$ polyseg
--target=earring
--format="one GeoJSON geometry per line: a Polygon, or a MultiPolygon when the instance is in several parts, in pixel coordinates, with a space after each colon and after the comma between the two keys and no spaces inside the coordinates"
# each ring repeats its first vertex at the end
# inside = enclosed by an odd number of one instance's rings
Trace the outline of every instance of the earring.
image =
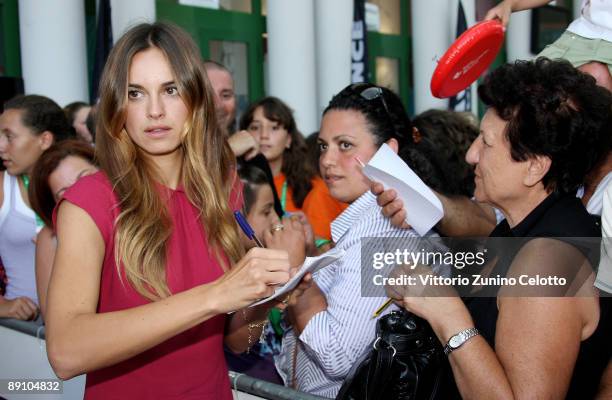
{"type": "Polygon", "coordinates": [[[422,140],[422,136],[420,132],[417,127],[413,127],[412,134],[413,141],[416,145],[417,144],[422,140]]]}

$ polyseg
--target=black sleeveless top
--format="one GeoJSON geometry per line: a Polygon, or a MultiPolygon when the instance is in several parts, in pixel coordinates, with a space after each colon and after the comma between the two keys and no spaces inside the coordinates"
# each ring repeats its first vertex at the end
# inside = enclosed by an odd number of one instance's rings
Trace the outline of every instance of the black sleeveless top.
{"type": "MultiPolygon", "coordinates": [[[[507,246],[503,254],[498,256],[498,261],[489,276],[505,276],[515,256],[523,245],[535,238],[568,238],[563,241],[574,245],[590,262],[591,266],[597,267],[599,258],[598,249],[598,241],[593,241],[597,245],[582,246],[573,238],[596,238],[602,235],[594,217],[588,214],[579,199],[572,195],[552,193],[529,214],[526,218],[512,229],[504,219],[491,233],[490,238],[525,238],[511,241],[516,245],[507,246]]],[[[612,355],[611,297],[600,297],[600,316],[599,323],[594,333],[586,340],[581,343],[566,399],[589,399],[594,397],[597,392],[600,379],[612,355]]],[[[494,348],[498,313],[496,291],[489,286],[483,290],[488,290],[487,297],[475,297],[464,300],[477,328],[490,346],[494,348]]],[[[460,398],[448,364],[446,367],[447,383],[453,388],[438,398],[460,398]]]]}

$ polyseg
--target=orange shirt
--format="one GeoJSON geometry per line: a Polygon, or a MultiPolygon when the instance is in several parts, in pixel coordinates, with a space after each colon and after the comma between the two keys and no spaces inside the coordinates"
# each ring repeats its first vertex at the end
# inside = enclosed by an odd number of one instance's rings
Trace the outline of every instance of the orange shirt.
{"type": "MultiPolygon", "coordinates": [[[[331,196],[323,180],[318,176],[312,179],[312,188],[304,200],[303,205],[301,209],[297,208],[292,197],[292,189],[287,186],[284,210],[289,212],[302,211],[307,217],[312,227],[316,237],[331,240],[331,233],[330,224],[348,205],[340,202],[331,196]]],[[[276,190],[282,203],[283,185],[285,181],[285,175],[282,173],[274,177],[274,182],[276,190]]]]}

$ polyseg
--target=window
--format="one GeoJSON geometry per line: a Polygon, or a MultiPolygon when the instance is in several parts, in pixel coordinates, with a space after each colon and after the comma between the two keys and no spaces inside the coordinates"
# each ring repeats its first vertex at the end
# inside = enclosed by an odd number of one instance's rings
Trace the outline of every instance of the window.
{"type": "MultiPolygon", "coordinates": [[[[378,7],[379,28],[378,32],[385,34],[390,34],[397,35],[401,34],[401,19],[400,0],[369,0],[366,2],[374,5],[378,7]]],[[[368,12],[366,7],[366,14],[369,14],[376,19],[376,15],[368,12]]],[[[366,15],[366,20],[369,18],[366,15]]]]}
{"type": "Polygon", "coordinates": [[[387,88],[399,95],[400,94],[399,73],[399,60],[397,59],[385,57],[376,57],[376,72],[375,81],[376,85],[382,86],[387,88]]]}
{"type": "Polygon", "coordinates": [[[232,11],[236,11],[240,12],[251,13],[252,9],[251,0],[219,0],[220,9],[232,11]]]}

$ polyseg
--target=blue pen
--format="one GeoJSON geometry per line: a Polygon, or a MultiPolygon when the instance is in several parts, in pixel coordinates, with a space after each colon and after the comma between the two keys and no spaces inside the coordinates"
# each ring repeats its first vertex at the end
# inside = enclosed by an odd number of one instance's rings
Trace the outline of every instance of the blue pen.
{"type": "Polygon", "coordinates": [[[255,235],[254,231],[240,211],[235,211],[234,214],[236,220],[238,224],[248,238],[256,243],[257,247],[264,248],[264,246],[259,239],[255,235]]]}

